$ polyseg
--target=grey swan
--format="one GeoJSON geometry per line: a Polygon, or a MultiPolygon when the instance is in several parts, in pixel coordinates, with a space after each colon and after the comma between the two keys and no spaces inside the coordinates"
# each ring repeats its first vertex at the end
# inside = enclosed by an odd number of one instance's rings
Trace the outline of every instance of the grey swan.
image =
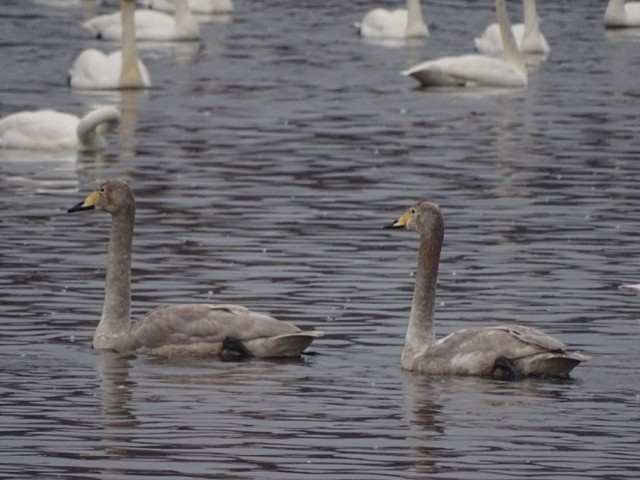
{"type": "Polygon", "coordinates": [[[171,357],[182,356],[220,356],[224,359],[291,357],[299,356],[315,339],[323,337],[324,333],[317,330],[303,331],[291,324],[261,313],[254,312],[242,306],[223,304],[181,304],[156,307],[132,324],[131,319],[131,262],[135,209],[134,195],[128,184],[124,180],[116,179],[105,182],[81,202],[69,209],[69,213],[96,209],[109,213],[112,218],[107,266],[104,305],[101,318],[93,337],[93,346],[97,349],[108,349],[127,354],[141,353],[171,357]]]}
{"type": "Polygon", "coordinates": [[[500,379],[515,379],[533,376],[567,378],[574,367],[589,359],[586,355],[569,351],[564,343],[534,328],[515,324],[464,328],[436,341],[434,319],[437,274],[444,235],[444,222],[440,209],[436,204],[424,201],[414,205],[394,222],[383,228],[414,230],[420,237],[414,293],[405,345],[401,357],[402,369],[426,374],[449,375],[484,376],[500,379]]]}

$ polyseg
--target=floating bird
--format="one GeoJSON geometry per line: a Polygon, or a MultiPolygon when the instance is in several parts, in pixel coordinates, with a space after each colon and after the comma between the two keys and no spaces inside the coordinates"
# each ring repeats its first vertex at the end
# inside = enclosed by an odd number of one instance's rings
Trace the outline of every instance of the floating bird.
{"type": "Polygon", "coordinates": [[[430,202],[421,202],[416,204],[386,228],[405,229],[417,232],[420,238],[414,293],[405,345],[402,353],[401,362],[404,369],[426,374],[488,376],[500,379],[514,379],[531,376],[568,377],[572,369],[590,357],[574,352],[570,352],[562,342],[534,328],[513,324],[465,328],[436,341],[435,336],[434,318],[437,274],[444,235],[444,222],[439,206],[430,202]]]}
{"type": "Polygon", "coordinates": [[[96,209],[109,213],[112,218],[106,279],[104,305],[101,318],[93,338],[93,346],[98,349],[109,349],[124,353],[143,353],[165,356],[199,356],[218,355],[224,358],[267,357],[297,357],[317,338],[324,336],[323,332],[315,330],[303,331],[289,323],[278,320],[268,315],[252,311],[242,306],[223,304],[186,304],[163,306],[152,310],[132,324],[130,315],[131,305],[131,267],[132,243],[135,213],[135,202],[133,192],[125,181],[116,179],[105,182],[81,202],[67,211],[72,212],[96,209]]]}

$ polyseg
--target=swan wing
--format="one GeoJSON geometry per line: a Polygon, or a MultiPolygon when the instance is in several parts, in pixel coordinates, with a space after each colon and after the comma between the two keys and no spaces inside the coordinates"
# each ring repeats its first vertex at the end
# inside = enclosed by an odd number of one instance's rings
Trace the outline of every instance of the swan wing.
{"type": "Polygon", "coordinates": [[[575,366],[590,358],[575,352],[568,352],[564,343],[534,328],[514,324],[485,327],[472,327],[455,332],[439,340],[424,350],[415,360],[415,369],[424,373],[456,375],[469,375],[492,376],[495,369],[497,359],[502,358],[510,359],[522,376],[543,375],[566,377],[575,366]]]}
{"type": "Polygon", "coordinates": [[[242,342],[247,349],[256,357],[298,356],[314,339],[323,336],[323,331],[303,331],[289,323],[278,320],[268,315],[255,312],[241,306],[233,305],[188,304],[186,305],[175,305],[156,308],[140,318],[132,328],[116,342],[115,350],[130,352],[144,352],[172,356],[188,354],[218,354],[222,349],[222,343],[225,338],[232,337],[242,342]]]}
{"type": "Polygon", "coordinates": [[[404,9],[398,9],[391,11],[380,8],[376,8],[367,13],[360,24],[360,33],[363,37],[372,38],[402,38],[406,37],[406,30],[408,19],[408,12],[404,9]]]}
{"type": "Polygon", "coordinates": [[[0,120],[0,146],[7,148],[42,150],[58,150],[75,149],[78,145],[78,139],[76,135],[76,129],[80,118],[70,114],[49,110],[19,112],[8,116],[0,120]]]}
{"type": "Polygon", "coordinates": [[[483,86],[505,87],[512,88],[526,86],[527,82],[526,72],[520,72],[504,60],[482,55],[471,54],[471,55],[445,57],[435,60],[424,62],[402,72],[406,76],[412,76],[424,86],[462,86],[472,84],[483,86]]]}

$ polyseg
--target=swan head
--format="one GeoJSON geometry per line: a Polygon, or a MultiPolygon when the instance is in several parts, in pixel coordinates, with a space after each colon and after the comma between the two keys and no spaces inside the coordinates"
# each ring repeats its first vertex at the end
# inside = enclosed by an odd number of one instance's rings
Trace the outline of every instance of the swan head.
{"type": "Polygon", "coordinates": [[[444,231],[444,224],[442,215],[440,209],[437,204],[428,201],[424,201],[415,204],[411,207],[396,220],[383,228],[388,229],[403,229],[415,231],[421,234],[437,234],[441,237],[444,231]]]}
{"type": "Polygon", "coordinates": [[[97,209],[105,211],[113,215],[116,215],[121,212],[130,212],[135,211],[135,202],[132,190],[124,180],[118,179],[114,179],[103,183],[98,188],[88,195],[85,199],[69,209],[68,213],[80,211],[97,209]]]}

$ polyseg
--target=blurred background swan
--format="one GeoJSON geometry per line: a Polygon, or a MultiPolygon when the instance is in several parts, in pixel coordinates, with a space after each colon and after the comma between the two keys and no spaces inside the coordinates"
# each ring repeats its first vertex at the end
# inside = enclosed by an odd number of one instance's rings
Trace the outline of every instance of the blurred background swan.
{"type": "Polygon", "coordinates": [[[604,17],[604,23],[605,27],[612,28],[640,27],[640,2],[635,1],[626,3],[624,0],[610,0],[607,6],[604,17]]]}
{"type": "Polygon", "coordinates": [[[421,8],[420,0],[407,0],[407,9],[388,10],[381,8],[377,8],[370,11],[365,15],[361,23],[355,24],[358,29],[361,36],[366,38],[379,39],[397,39],[421,37],[425,37],[429,35],[429,30],[423,19],[421,8]]]}
{"type": "MultiPolygon", "coordinates": [[[[200,38],[199,27],[189,7],[187,0],[174,0],[174,15],[146,9],[135,9],[134,17],[136,37],[139,40],[162,41],[194,41],[200,38]]],[[[123,28],[120,11],[111,14],[95,16],[81,25],[90,31],[98,38],[110,40],[120,40],[123,35],[123,28]]]]}
{"type": "MultiPolygon", "coordinates": [[[[524,19],[524,23],[514,24],[511,29],[518,48],[522,53],[541,54],[545,54],[549,52],[550,48],[546,39],[539,29],[539,19],[536,6],[536,0],[523,0],[524,19]]],[[[496,22],[487,27],[481,36],[475,39],[476,49],[480,52],[488,54],[495,54],[503,51],[504,48],[499,26],[496,22]]]]}
{"type": "MultiPolygon", "coordinates": [[[[234,6],[232,0],[188,0],[189,7],[192,12],[198,14],[220,14],[229,13],[234,10],[234,6]]],[[[150,9],[173,12],[176,7],[174,2],[170,0],[143,0],[141,3],[147,8],[152,8],[150,9]]]]}
{"type": "Polygon", "coordinates": [[[526,86],[528,82],[528,77],[522,56],[518,49],[513,35],[504,0],[496,0],[495,5],[497,19],[504,45],[504,58],[496,58],[478,54],[444,57],[418,64],[402,72],[406,76],[412,76],[423,86],[483,86],[507,88],[517,88],[526,86]]]}
{"type": "Polygon", "coordinates": [[[26,111],[15,113],[4,118],[0,119],[0,147],[17,149],[36,150],[75,150],[80,151],[101,150],[106,148],[107,144],[104,134],[115,129],[120,124],[120,112],[116,107],[107,106],[95,109],[81,118],[71,114],[50,110],[26,111]]]}
{"type": "Polygon", "coordinates": [[[135,0],[121,0],[122,50],[107,55],[97,49],[87,49],[80,54],[75,61],[69,73],[69,83],[73,88],[90,89],[114,89],[147,88],[151,86],[150,76],[145,66],[139,59],[136,45],[134,16],[135,0]]]}

